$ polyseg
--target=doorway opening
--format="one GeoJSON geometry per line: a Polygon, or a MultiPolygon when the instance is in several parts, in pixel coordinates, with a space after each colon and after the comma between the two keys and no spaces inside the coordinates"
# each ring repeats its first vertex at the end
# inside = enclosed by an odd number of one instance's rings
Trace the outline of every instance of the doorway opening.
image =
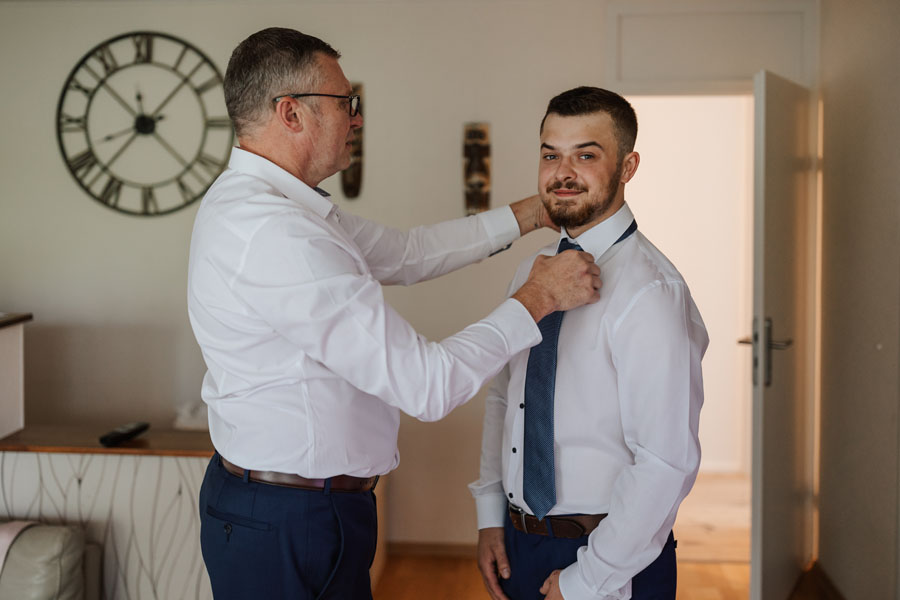
{"type": "Polygon", "coordinates": [[[716,563],[735,568],[735,579],[749,580],[751,506],[751,347],[737,345],[737,340],[748,335],[752,319],[753,187],[754,99],[749,95],[723,96],[629,96],[638,116],[639,128],[636,149],[642,156],[638,172],[628,185],[627,199],[643,232],[675,264],[687,282],[709,332],[710,342],[703,364],[705,400],[700,422],[702,460],[697,484],[682,505],[675,525],[681,575],[688,575],[691,563],[716,563]]]}

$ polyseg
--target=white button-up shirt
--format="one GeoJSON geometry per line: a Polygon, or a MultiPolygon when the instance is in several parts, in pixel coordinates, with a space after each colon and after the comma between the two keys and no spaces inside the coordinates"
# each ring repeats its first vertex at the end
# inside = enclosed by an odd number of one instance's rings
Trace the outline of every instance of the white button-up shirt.
{"type": "Polygon", "coordinates": [[[216,450],[230,461],[247,469],[268,470],[321,478],[344,474],[364,477],[386,473],[398,465],[397,436],[400,410],[423,420],[438,420],[473,396],[514,355],[540,341],[540,332],[525,307],[513,299],[502,303],[491,315],[436,344],[421,337],[383,298],[381,284],[409,284],[436,277],[488,256],[519,237],[519,227],[509,207],[404,233],[341,211],[331,201],[270,161],[241,149],[234,149],[228,168],[207,192],[197,214],[191,242],[188,289],[189,318],[208,369],[202,384],[202,398],[208,405],[210,433],[216,450]]]}
{"type": "MultiPolygon", "coordinates": [[[[566,600],[606,598],[625,599],[631,596],[631,579],[658,557],[674,522],[678,506],[693,485],[700,461],[698,425],[703,396],[701,360],[709,341],[706,330],[686,284],[674,266],[639,231],[615,244],[634,219],[627,205],[575,239],[582,248],[596,257],[603,283],[600,302],[565,312],[559,337],[554,409],[556,489],[557,503],[549,515],[609,513],[589,537],[587,546],[579,549],[577,562],[562,571],[559,585],[566,600]]],[[[477,504],[479,528],[503,526],[508,500],[533,514],[523,497],[524,388],[529,350],[518,353],[494,381],[486,401],[480,479],[470,485],[477,504]]],[[[510,294],[523,284],[535,257],[519,266],[510,288],[510,294]]],[[[540,254],[555,254],[556,244],[542,249],[540,254]]]]}

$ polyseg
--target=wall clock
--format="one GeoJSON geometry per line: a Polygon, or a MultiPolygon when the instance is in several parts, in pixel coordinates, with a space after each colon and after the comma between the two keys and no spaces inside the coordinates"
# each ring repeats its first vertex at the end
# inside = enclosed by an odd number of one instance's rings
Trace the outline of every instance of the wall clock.
{"type": "Polygon", "coordinates": [[[68,169],[83,190],[106,207],[131,215],[152,216],[174,212],[201,198],[209,186],[227,165],[234,139],[233,129],[225,108],[221,75],[211,60],[195,46],[174,36],[158,32],[139,31],[112,37],[90,50],[73,68],[62,90],[57,109],[57,135],[59,146],[68,169]]]}

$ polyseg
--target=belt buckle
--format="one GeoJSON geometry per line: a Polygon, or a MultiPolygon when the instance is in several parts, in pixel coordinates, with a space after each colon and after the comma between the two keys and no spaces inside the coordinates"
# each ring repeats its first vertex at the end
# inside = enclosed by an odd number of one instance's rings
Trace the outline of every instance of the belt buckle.
{"type": "Polygon", "coordinates": [[[528,528],[526,518],[527,514],[525,510],[513,504],[509,503],[510,510],[518,514],[523,532],[528,533],[528,528]]]}

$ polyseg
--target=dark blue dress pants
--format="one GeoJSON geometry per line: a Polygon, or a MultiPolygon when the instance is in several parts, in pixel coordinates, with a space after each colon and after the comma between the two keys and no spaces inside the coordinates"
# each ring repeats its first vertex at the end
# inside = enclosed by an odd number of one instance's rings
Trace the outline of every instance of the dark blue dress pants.
{"type": "Polygon", "coordinates": [[[200,490],[201,549],[216,600],[284,599],[297,600],[372,600],[368,569],[375,555],[377,529],[375,497],[373,491],[357,493],[312,491],[253,482],[226,472],[216,453],[209,464],[200,490]]]}
{"type": "MultiPolygon", "coordinates": [[[[552,571],[565,568],[577,561],[577,550],[587,544],[588,536],[570,539],[529,534],[516,530],[507,514],[504,529],[505,544],[511,572],[510,580],[499,579],[504,593],[512,600],[541,600],[545,597],[538,591],[552,571]]],[[[677,571],[674,539],[672,533],[658,558],[632,579],[632,600],[675,600],[677,571]]]]}

